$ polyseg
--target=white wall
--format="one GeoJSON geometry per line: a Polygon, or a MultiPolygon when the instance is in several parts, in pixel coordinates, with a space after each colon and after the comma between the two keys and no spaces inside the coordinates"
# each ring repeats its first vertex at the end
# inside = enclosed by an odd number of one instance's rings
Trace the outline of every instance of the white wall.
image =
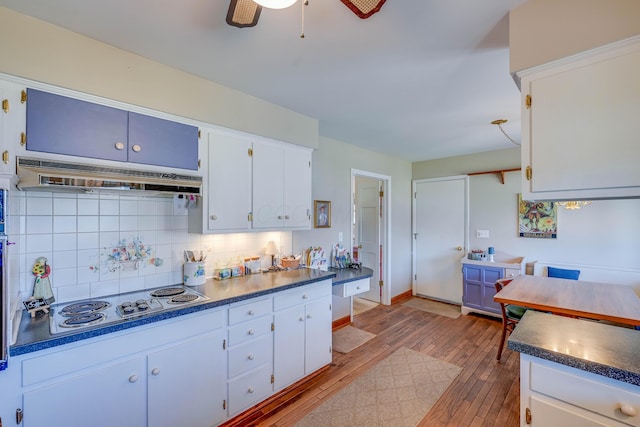
{"type": "MultiPolygon", "coordinates": [[[[637,219],[640,206],[640,199],[594,201],[592,205],[576,211],[558,210],[558,239],[522,238],[518,236],[517,211],[518,207],[517,196],[521,189],[519,172],[505,173],[505,185],[501,184],[496,174],[470,176],[470,248],[485,249],[492,245],[496,250],[518,256],[525,256],[528,262],[543,259],[568,263],[632,269],[640,268],[640,223],[637,219]],[[490,230],[490,239],[475,238],[477,229],[490,230]]],[[[429,171],[437,171],[438,176],[454,175],[485,170],[519,167],[513,164],[515,150],[511,149],[418,163],[414,164],[414,179],[431,177],[429,171]]]]}
{"type": "MultiPolygon", "coordinates": [[[[332,213],[331,228],[313,229],[309,231],[293,232],[293,247],[295,252],[310,246],[329,247],[338,242],[338,233],[342,232],[344,236],[343,246],[348,247],[350,243],[351,229],[351,170],[356,169],[391,177],[391,264],[389,270],[391,276],[389,282],[391,297],[411,289],[411,164],[406,161],[377,153],[321,136],[318,150],[313,153],[313,199],[318,200],[327,200],[332,202],[332,213]]],[[[336,318],[336,308],[334,308],[334,318],[336,318]]]]}

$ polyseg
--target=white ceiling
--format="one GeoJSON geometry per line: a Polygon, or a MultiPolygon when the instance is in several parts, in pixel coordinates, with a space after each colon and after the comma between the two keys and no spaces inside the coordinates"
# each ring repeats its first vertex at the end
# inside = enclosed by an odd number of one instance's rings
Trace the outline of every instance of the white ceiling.
{"type": "Polygon", "coordinates": [[[302,7],[300,0],[290,8],[282,10],[263,9],[257,27],[242,29],[230,26],[225,21],[229,0],[119,0],[99,1],[77,0],[0,0],[1,5],[271,102],[319,120],[321,135],[412,161],[418,161],[514,147],[491,121],[502,117],[510,121],[503,127],[516,141],[520,140],[520,94],[509,73],[508,12],[525,0],[387,0],[379,12],[363,21],[338,0],[310,0],[304,11],[304,38],[300,38],[302,7]]]}

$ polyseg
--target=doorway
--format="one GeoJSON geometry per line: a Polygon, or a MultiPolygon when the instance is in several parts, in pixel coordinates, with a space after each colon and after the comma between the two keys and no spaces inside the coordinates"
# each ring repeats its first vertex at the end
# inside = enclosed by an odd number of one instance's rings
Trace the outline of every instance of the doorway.
{"type": "Polygon", "coordinates": [[[388,283],[389,273],[389,234],[388,230],[390,215],[390,177],[369,172],[356,170],[352,170],[352,220],[351,249],[353,254],[364,266],[373,269],[370,290],[357,296],[368,301],[390,305],[391,294],[388,283]]]}
{"type": "Polygon", "coordinates": [[[413,180],[413,199],[413,294],[462,305],[462,283],[461,260],[468,245],[468,175],[441,178],[413,180]]]}

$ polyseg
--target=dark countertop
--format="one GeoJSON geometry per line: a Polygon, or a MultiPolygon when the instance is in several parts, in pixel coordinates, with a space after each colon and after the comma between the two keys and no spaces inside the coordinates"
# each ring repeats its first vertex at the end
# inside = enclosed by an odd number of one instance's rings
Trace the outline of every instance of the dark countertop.
{"type": "Polygon", "coordinates": [[[594,321],[577,319],[529,310],[525,314],[508,340],[508,348],[515,351],[631,384],[640,385],[640,331],[624,327],[616,326],[594,321]]]}
{"type": "Polygon", "coordinates": [[[209,297],[206,301],[185,307],[149,314],[140,318],[126,320],[80,331],[51,335],[49,331],[49,315],[40,315],[33,319],[24,310],[16,343],[9,348],[10,356],[15,356],[86,339],[197,312],[244,300],[317,282],[331,278],[334,286],[348,282],[372,276],[372,270],[364,267],[360,270],[348,269],[332,269],[325,271],[303,268],[294,270],[256,274],[222,280],[209,279],[204,285],[191,288],[209,297]]]}

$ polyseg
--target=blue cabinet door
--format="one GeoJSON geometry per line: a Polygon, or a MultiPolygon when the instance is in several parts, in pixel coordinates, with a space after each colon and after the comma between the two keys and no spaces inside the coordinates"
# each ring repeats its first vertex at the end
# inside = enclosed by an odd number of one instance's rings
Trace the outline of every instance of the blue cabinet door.
{"type": "Polygon", "coordinates": [[[129,112],[128,157],[129,162],[194,170],[198,170],[198,127],[191,126],[141,114],[129,112]]]}
{"type": "Polygon", "coordinates": [[[26,125],[27,133],[27,150],[110,160],[127,161],[127,139],[128,113],[122,110],[28,88],[26,125]]]}
{"type": "Polygon", "coordinates": [[[492,299],[495,294],[495,281],[504,277],[504,269],[500,268],[470,264],[464,264],[463,271],[463,302],[465,306],[471,307],[485,311],[500,314],[500,309],[499,304],[492,299]]]}
{"type": "Polygon", "coordinates": [[[198,128],[183,124],[88,102],[28,88],[27,115],[27,150],[83,157],[194,170],[198,170],[198,128]]]}

